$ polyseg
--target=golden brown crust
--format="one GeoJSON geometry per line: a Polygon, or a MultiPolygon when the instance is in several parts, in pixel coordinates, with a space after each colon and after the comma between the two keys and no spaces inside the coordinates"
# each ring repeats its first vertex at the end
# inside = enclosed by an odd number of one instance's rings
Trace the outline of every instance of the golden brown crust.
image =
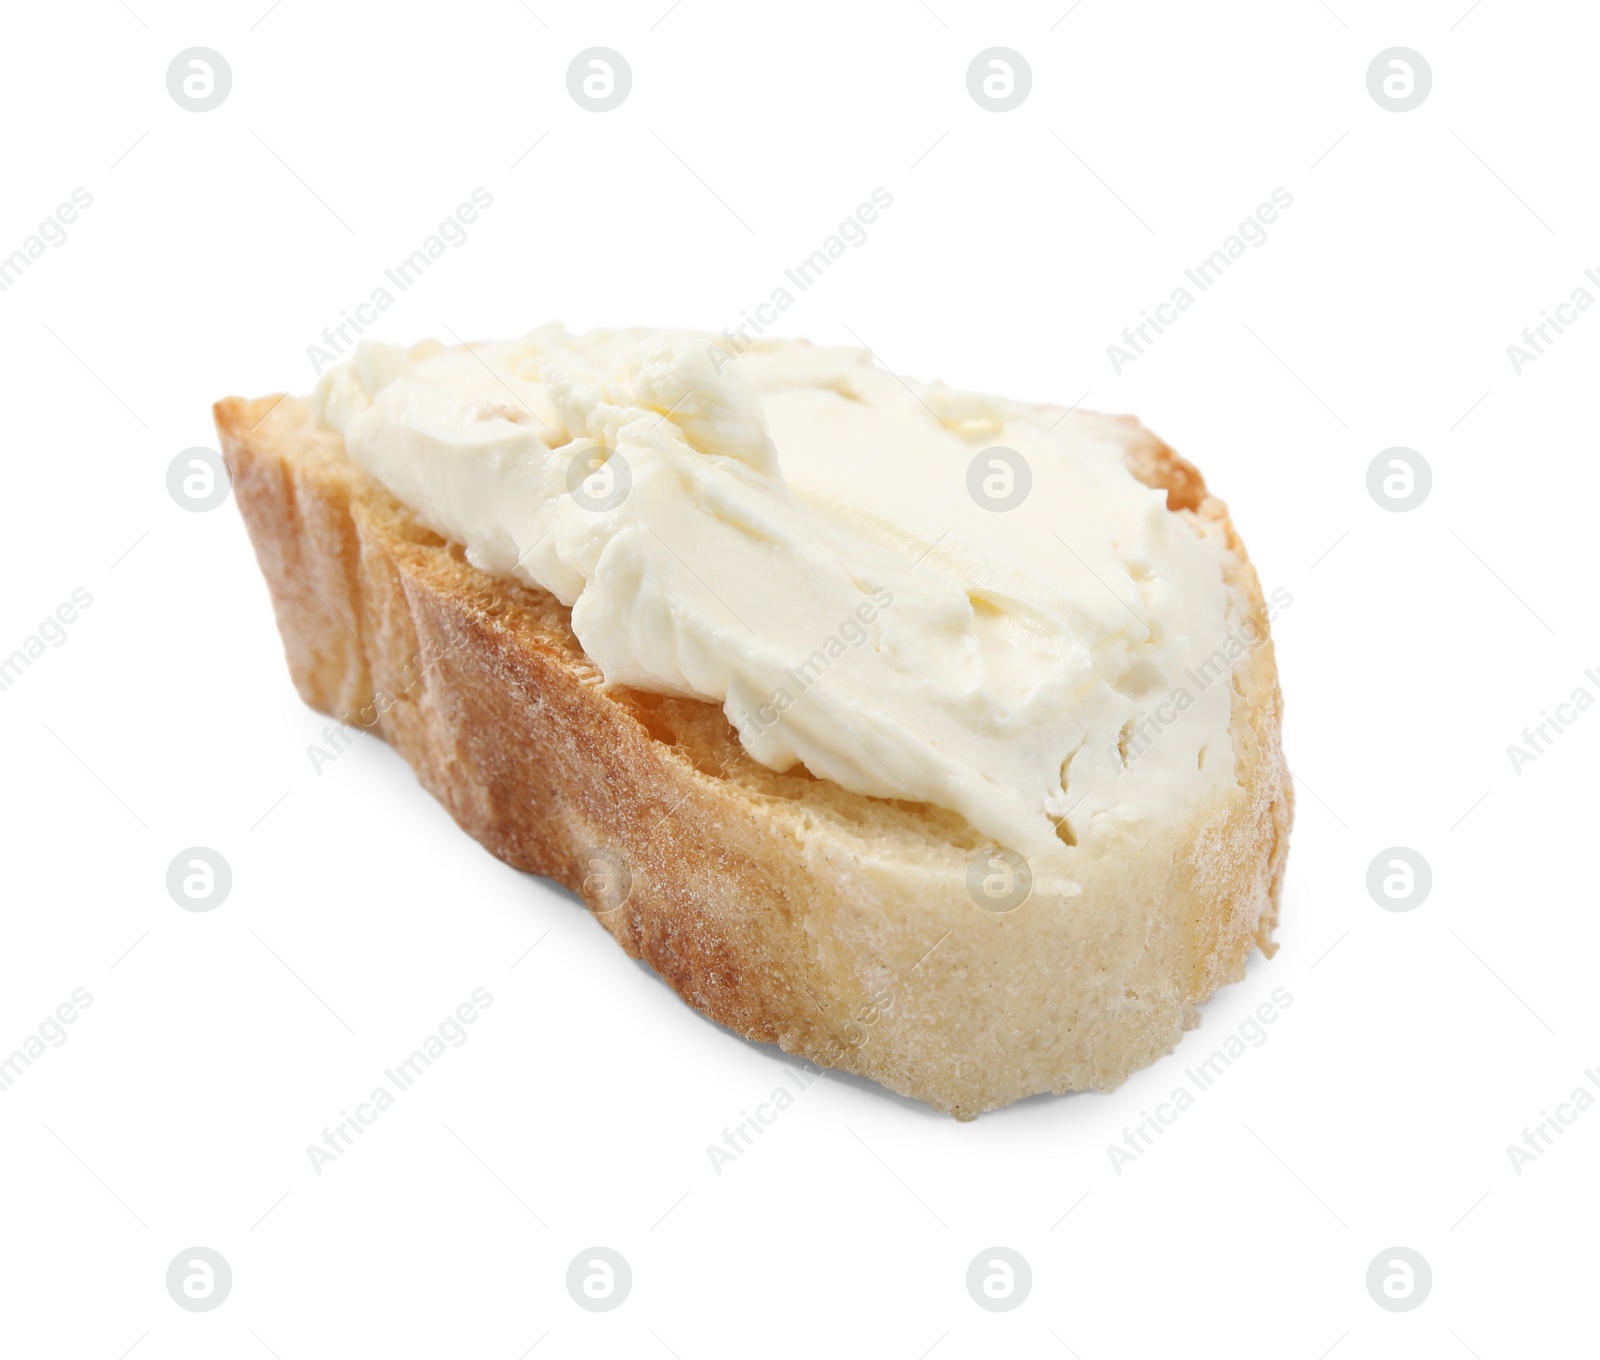
{"type": "MultiPolygon", "coordinates": [[[[1134,864],[1085,861],[1078,886],[1040,883],[1024,907],[1001,916],[976,908],[965,891],[966,868],[982,839],[950,812],[855,795],[798,769],[781,775],[750,760],[717,705],[601,687],[554,597],[478,571],[355,466],[301,398],[231,399],[214,408],[237,499],[272,596],[293,679],[308,705],[384,736],[469,834],[514,867],[549,876],[582,894],[629,955],[647,960],[691,1005],[743,1035],[872,1079],[966,1119],[1034,1092],[1110,1087],[1172,1047],[1216,986],[1240,978],[1252,947],[1270,951],[1292,806],[1280,745],[1281,706],[1270,640],[1233,668],[1235,752],[1240,791],[1190,826],[1163,829],[1134,864]]],[[[1248,616],[1265,618],[1259,585],[1225,512],[1194,469],[1152,436],[1134,443],[1129,467],[1234,554],[1230,583],[1248,616]]]]}

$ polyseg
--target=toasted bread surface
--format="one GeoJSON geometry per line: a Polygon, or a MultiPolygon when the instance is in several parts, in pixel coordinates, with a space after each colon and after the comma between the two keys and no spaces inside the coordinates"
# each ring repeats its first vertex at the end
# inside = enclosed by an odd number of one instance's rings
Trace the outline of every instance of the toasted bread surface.
{"type": "MultiPolygon", "coordinates": [[[[967,890],[968,868],[985,843],[957,814],[923,804],[866,798],[797,769],[778,774],[748,757],[719,705],[604,686],[570,627],[570,612],[549,593],[479,571],[355,465],[303,398],[219,401],[214,411],[236,497],[271,593],[292,679],[309,706],[382,735],[465,830],[507,863],[578,891],[630,956],[645,959],[691,1005],[742,1035],[854,1073],[965,1119],[1034,1093],[1109,1088],[1171,1049],[1218,985],[1241,978],[1253,947],[1271,954],[1293,802],[1280,745],[1281,705],[1271,640],[1249,649],[1230,672],[1237,791],[1203,807],[1189,824],[1154,827],[1136,854],[1080,850],[1073,881],[1039,879],[1025,904],[1004,914],[981,909],[967,890]]],[[[1227,548],[1225,575],[1240,615],[1265,623],[1261,588],[1225,511],[1193,467],[1130,420],[1129,467],[1142,482],[1167,491],[1169,509],[1227,548]]]]}

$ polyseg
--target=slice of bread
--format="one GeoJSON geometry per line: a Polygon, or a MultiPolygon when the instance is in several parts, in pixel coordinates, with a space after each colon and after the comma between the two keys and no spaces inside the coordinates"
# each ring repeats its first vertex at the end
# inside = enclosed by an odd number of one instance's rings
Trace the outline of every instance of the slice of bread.
{"type": "MultiPolygon", "coordinates": [[[[1253,946],[1271,954],[1293,799],[1280,745],[1281,706],[1271,640],[1250,648],[1232,666],[1232,730],[1238,791],[1206,807],[1191,824],[1151,826],[1142,848],[1082,858],[1077,884],[1038,882],[1024,905],[1002,914],[980,908],[968,888],[969,867],[987,846],[950,811],[860,796],[797,768],[780,774],[750,759],[718,705],[621,689],[604,690],[554,596],[478,570],[356,466],[303,398],[219,401],[214,412],[236,497],[271,593],[293,680],[308,705],[387,739],[462,827],[505,862],[576,890],[631,957],[646,959],[691,1005],[743,1036],[864,1077],[965,1119],[1035,1093],[1109,1088],[1171,1049],[1218,985],[1240,979],[1253,946]]],[[[1118,420],[1135,477],[1167,492],[1169,509],[1226,549],[1224,575],[1240,617],[1266,624],[1260,586],[1221,502],[1209,495],[1197,470],[1127,417],[1118,420]]]]}

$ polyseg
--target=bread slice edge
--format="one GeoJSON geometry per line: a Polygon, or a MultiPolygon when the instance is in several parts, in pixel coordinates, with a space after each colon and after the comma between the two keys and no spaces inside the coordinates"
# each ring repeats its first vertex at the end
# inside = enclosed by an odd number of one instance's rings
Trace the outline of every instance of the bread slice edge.
{"type": "MultiPolygon", "coordinates": [[[[1001,915],[977,908],[966,890],[966,869],[984,841],[954,813],[863,797],[799,771],[778,775],[749,759],[717,705],[602,687],[554,596],[477,570],[355,465],[303,398],[224,399],[213,408],[234,492],[270,592],[292,679],[310,707],[384,737],[463,828],[513,867],[552,878],[578,893],[630,956],[646,960],[688,1003],[743,1037],[777,1044],[811,1063],[856,1073],[964,1119],[1043,1091],[1108,1089],[1172,1048],[1217,986],[1240,979],[1254,947],[1271,955],[1294,800],[1281,749],[1282,704],[1270,637],[1246,652],[1230,671],[1237,791],[1199,810],[1188,825],[1154,828],[1138,855],[1088,859],[1073,883],[1039,882],[1023,907],[1001,915]]],[[[1226,511],[1193,467],[1127,417],[1123,421],[1133,475],[1167,492],[1169,509],[1225,547],[1225,579],[1240,614],[1266,626],[1262,590],[1226,511]]]]}

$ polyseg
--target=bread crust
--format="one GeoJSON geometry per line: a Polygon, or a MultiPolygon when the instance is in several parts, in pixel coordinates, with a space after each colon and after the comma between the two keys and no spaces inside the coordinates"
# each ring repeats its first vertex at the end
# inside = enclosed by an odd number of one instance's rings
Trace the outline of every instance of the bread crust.
{"type": "MultiPolygon", "coordinates": [[[[554,879],[581,895],[630,957],[645,959],[689,1004],[741,1035],[873,1080],[964,1119],[1038,1092],[1110,1088],[1172,1048],[1216,987],[1240,978],[1254,946],[1271,953],[1292,812],[1292,790],[1280,748],[1281,702],[1270,638],[1232,668],[1237,795],[1221,797],[1187,825],[1156,829],[1135,861],[1085,861],[1077,886],[1040,881],[1022,908],[999,915],[974,906],[965,873],[984,841],[952,812],[856,795],[798,769],[779,775],[750,759],[717,705],[602,686],[553,595],[480,572],[352,463],[304,398],[224,399],[213,408],[234,492],[271,594],[293,681],[306,704],[387,739],[462,827],[507,864],[554,879]]],[[[1260,586],[1225,511],[1193,467],[1126,417],[1133,474],[1168,493],[1169,509],[1228,547],[1226,579],[1242,615],[1266,623],[1260,586]]]]}

